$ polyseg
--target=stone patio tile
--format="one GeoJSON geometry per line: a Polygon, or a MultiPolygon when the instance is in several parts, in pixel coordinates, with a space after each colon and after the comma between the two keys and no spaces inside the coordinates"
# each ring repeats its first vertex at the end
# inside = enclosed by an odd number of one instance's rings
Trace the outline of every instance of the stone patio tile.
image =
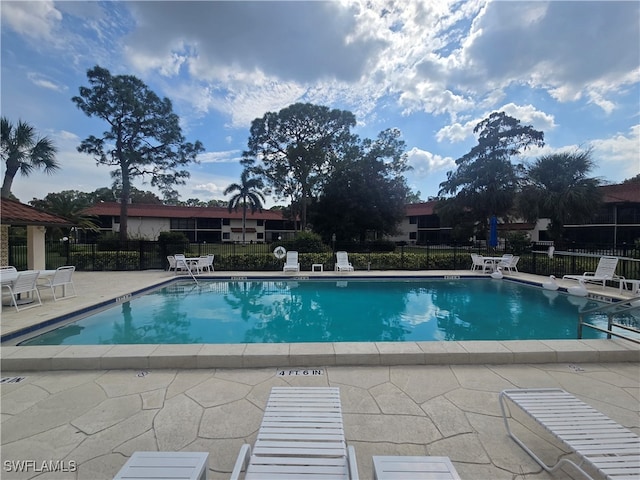
{"type": "Polygon", "coordinates": [[[144,370],[140,371],[132,370],[117,370],[107,372],[95,381],[106,392],[109,397],[125,396],[135,393],[139,393],[153,391],[161,389],[166,389],[176,377],[176,372],[171,370],[164,370],[150,371],[144,370]]]}
{"type": "Polygon", "coordinates": [[[202,344],[175,345],[171,344],[159,345],[152,353],[149,358],[149,368],[155,368],[160,369],[165,368],[182,369],[186,368],[190,369],[197,368],[198,364],[197,359],[199,353],[203,346],[202,344]]]}
{"type": "Polygon", "coordinates": [[[66,348],[57,354],[52,359],[52,369],[57,370],[97,370],[101,368],[101,356],[105,354],[114,347],[111,345],[73,345],[66,348]]]}
{"type": "Polygon", "coordinates": [[[474,431],[468,421],[464,412],[449,400],[443,396],[438,396],[422,404],[421,408],[432,421],[443,437],[448,437],[468,433],[473,433],[474,431]]]}
{"type": "Polygon", "coordinates": [[[379,351],[374,343],[348,342],[335,342],[333,344],[336,355],[336,363],[339,365],[380,365],[380,355],[379,351]]]}
{"type": "Polygon", "coordinates": [[[556,379],[548,374],[546,370],[537,367],[535,364],[529,365],[513,364],[515,365],[494,365],[489,368],[499,376],[507,380],[510,384],[507,388],[527,388],[536,387],[557,388],[560,386],[556,379]]]}
{"type": "Polygon", "coordinates": [[[480,369],[465,365],[454,365],[450,367],[463,388],[473,390],[499,392],[512,386],[508,381],[498,375],[489,368],[484,368],[480,369]]]}
{"type": "Polygon", "coordinates": [[[140,345],[115,345],[101,357],[101,361],[100,368],[109,370],[116,369],[149,368],[149,357],[158,345],[148,344],[140,345]]]}
{"type": "Polygon", "coordinates": [[[414,342],[376,342],[375,344],[380,354],[380,362],[384,365],[404,365],[408,364],[413,365],[423,365],[425,362],[425,352],[414,342]]]}
{"type": "Polygon", "coordinates": [[[246,344],[205,344],[200,351],[197,360],[197,368],[241,368],[243,365],[243,355],[246,348],[246,344]]]}
{"type": "Polygon", "coordinates": [[[352,441],[366,441],[417,444],[428,444],[442,438],[432,421],[425,416],[395,415],[379,415],[343,413],[344,427],[348,439],[352,441]]]}
{"type": "Polygon", "coordinates": [[[247,344],[243,356],[243,367],[245,368],[274,366],[272,367],[283,367],[290,366],[289,353],[289,344],[279,343],[277,344],[273,343],[271,344],[247,344]]]}
{"type": "Polygon", "coordinates": [[[514,356],[513,352],[506,348],[502,342],[496,341],[466,341],[461,343],[462,347],[470,353],[470,363],[475,364],[493,364],[514,363],[514,356]]]}
{"type": "Polygon", "coordinates": [[[198,437],[199,425],[203,415],[204,410],[202,406],[186,395],[178,395],[166,401],[164,407],[157,414],[154,420],[154,428],[158,445],[159,451],[179,451],[191,443],[198,437]]]}
{"type": "Polygon", "coordinates": [[[119,453],[127,457],[132,456],[135,451],[159,451],[159,450],[154,430],[149,430],[114,448],[114,453],[119,453]]]}
{"type": "Polygon", "coordinates": [[[308,342],[310,343],[296,343],[290,344],[290,365],[304,367],[331,366],[336,364],[336,355],[333,343],[308,342]]]}
{"type": "Polygon", "coordinates": [[[422,367],[416,366],[390,367],[390,380],[414,400],[417,404],[421,404],[432,398],[460,388],[460,383],[449,366],[431,365],[422,367]]]}
{"type": "MultiPolygon", "coordinates": [[[[154,419],[157,415],[157,411],[147,410],[142,411],[111,427],[96,433],[87,438],[75,449],[69,454],[69,458],[75,460],[80,463],[84,463],[102,455],[110,455],[114,449],[125,442],[138,437],[144,433],[151,430],[154,425],[154,419]]],[[[113,474],[114,475],[125,462],[123,460],[113,474]]]]}
{"type": "Polygon", "coordinates": [[[134,415],[141,409],[142,405],[141,399],[137,394],[124,397],[108,398],[88,411],[72,420],[71,424],[82,432],[90,435],[110,427],[134,415]]]}
{"type": "Polygon", "coordinates": [[[165,398],[165,390],[153,390],[155,391],[145,392],[141,393],[140,396],[142,400],[142,410],[148,410],[160,409],[164,406],[165,398]]]}
{"type": "Polygon", "coordinates": [[[425,363],[428,364],[440,365],[459,364],[467,364],[470,360],[469,352],[464,349],[460,342],[452,342],[446,341],[442,342],[434,341],[429,342],[419,342],[415,343],[425,352],[425,363]]]}
{"type": "Polygon", "coordinates": [[[2,444],[8,443],[42,433],[65,424],[77,416],[81,415],[106,399],[104,392],[96,384],[86,384],[51,395],[37,403],[22,413],[6,420],[2,424],[2,444]]]}
{"type": "Polygon", "coordinates": [[[253,386],[260,384],[273,378],[277,369],[270,367],[269,368],[239,369],[219,369],[215,371],[214,376],[221,379],[240,383],[253,386]]]}
{"type": "Polygon", "coordinates": [[[106,454],[88,460],[80,465],[77,474],[77,479],[88,479],[103,480],[112,479],[124,465],[128,459],[128,458],[118,454],[106,454]]]}
{"type": "Polygon", "coordinates": [[[468,433],[452,437],[444,438],[428,443],[427,448],[429,456],[448,456],[452,461],[456,462],[480,464],[490,464],[491,461],[484,450],[481,442],[475,433],[468,433]]]}
{"type": "Polygon", "coordinates": [[[493,392],[471,391],[463,388],[448,392],[445,396],[449,401],[463,411],[467,413],[471,412],[499,417],[501,413],[498,401],[498,393],[493,392]]]}
{"type": "Polygon", "coordinates": [[[209,465],[208,480],[228,480],[232,471],[236,460],[242,446],[245,442],[241,439],[203,439],[199,438],[187,447],[184,451],[205,452],[209,451],[208,467],[209,465]]]}
{"type": "Polygon", "coordinates": [[[356,367],[349,367],[339,366],[330,369],[328,373],[330,384],[349,385],[367,389],[384,383],[390,380],[388,367],[370,367],[366,366],[356,367]]]}
{"type": "Polygon", "coordinates": [[[243,398],[250,392],[251,388],[249,386],[217,378],[211,378],[188,390],[186,394],[201,406],[207,408],[230,403],[243,398]]]}
{"type": "Polygon", "coordinates": [[[27,409],[50,396],[50,393],[44,389],[36,385],[29,384],[21,385],[21,388],[13,389],[2,395],[2,400],[1,405],[3,414],[15,415],[27,409]]]}
{"type": "Polygon", "coordinates": [[[206,409],[203,415],[200,425],[199,436],[203,438],[212,439],[246,439],[257,432],[261,423],[263,415],[263,410],[257,407],[247,400],[243,399],[234,402],[206,409]]]}
{"type": "Polygon", "coordinates": [[[166,397],[167,399],[185,392],[211,378],[214,374],[216,370],[202,369],[194,369],[192,370],[178,369],[175,376],[166,390],[166,397]]]}
{"type": "MultiPolygon", "coordinates": [[[[52,394],[77,387],[84,384],[92,383],[101,376],[104,375],[104,371],[51,371],[44,374],[28,373],[25,376],[25,381],[31,383],[40,387],[52,394]]],[[[10,387],[10,385],[3,385],[2,388],[10,387]]]]}
{"type": "Polygon", "coordinates": [[[377,414],[381,413],[379,406],[374,399],[368,390],[350,385],[340,385],[340,393],[342,409],[343,413],[356,413],[377,414]]]}
{"type": "Polygon", "coordinates": [[[391,383],[386,383],[372,388],[369,391],[384,414],[401,415],[406,415],[423,416],[424,412],[420,408],[414,401],[401,390],[391,383]]]}
{"type": "Polygon", "coordinates": [[[599,361],[604,362],[632,361],[636,362],[640,361],[640,346],[628,341],[623,342],[619,340],[615,342],[599,340],[590,340],[584,339],[579,341],[588,346],[593,348],[599,352],[599,361]]]}
{"type": "MultiPolygon", "coordinates": [[[[39,462],[51,460],[55,459],[60,460],[65,459],[69,453],[87,437],[81,432],[79,432],[69,424],[65,424],[47,431],[24,438],[15,442],[5,442],[3,437],[2,452],[2,457],[3,461],[35,460],[39,462]]],[[[4,468],[2,478],[13,477],[4,468]]]]}

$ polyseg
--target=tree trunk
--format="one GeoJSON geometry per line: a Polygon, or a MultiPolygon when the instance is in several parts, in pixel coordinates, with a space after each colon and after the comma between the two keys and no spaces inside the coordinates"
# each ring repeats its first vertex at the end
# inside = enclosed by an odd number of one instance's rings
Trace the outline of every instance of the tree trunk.
{"type": "Polygon", "coordinates": [[[131,188],[130,181],[127,170],[123,166],[122,171],[122,184],[120,216],[120,230],[119,239],[121,244],[124,245],[128,239],[128,207],[130,199],[130,190],[131,188]]]}

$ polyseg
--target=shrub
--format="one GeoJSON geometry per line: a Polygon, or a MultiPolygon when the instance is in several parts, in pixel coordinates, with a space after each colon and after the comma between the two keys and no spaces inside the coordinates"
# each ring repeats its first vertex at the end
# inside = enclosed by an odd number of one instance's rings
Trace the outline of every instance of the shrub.
{"type": "Polygon", "coordinates": [[[290,241],[282,242],[282,246],[287,250],[297,251],[300,253],[313,253],[330,251],[330,248],[322,242],[321,236],[315,233],[309,232],[299,232],[294,239],[290,241]]]}
{"type": "Polygon", "coordinates": [[[168,255],[181,254],[187,252],[189,249],[189,239],[181,232],[169,232],[165,231],[160,233],[158,239],[158,243],[160,247],[161,256],[164,257],[168,255]]]}

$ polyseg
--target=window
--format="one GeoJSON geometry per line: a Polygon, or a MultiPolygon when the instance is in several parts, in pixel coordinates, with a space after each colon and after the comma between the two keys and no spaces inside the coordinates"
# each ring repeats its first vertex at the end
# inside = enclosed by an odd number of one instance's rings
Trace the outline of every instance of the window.
{"type": "Polygon", "coordinates": [[[259,226],[264,226],[264,221],[263,219],[259,219],[256,221],[256,225],[259,226]]]}
{"type": "Polygon", "coordinates": [[[120,224],[120,217],[118,216],[114,217],[113,218],[113,223],[116,224],[120,224]]]}
{"type": "Polygon", "coordinates": [[[409,223],[412,224],[417,224],[417,217],[415,216],[410,216],[409,219],[409,223]]]}
{"type": "Polygon", "coordinates": [[[223,232],[222,237],[223,240],[229,240],[230,238],[230,232],[223,232]]]}
{"type": "Polygon", "coordinates": [[[199,229],[220,229],[221,227],[221,219],[217,218],[201,218],[197,219],[197,224],[199,229]]]}
{"type": "Polygon", "coordinates": [[[230,220],[229,218],[225,218],[222,220],[222,224],[227,226],[230,225],[230,220]]]}
{"type": "Polygon", "coordinates": [[[416,240],[417,238],[417,232],[410,232],[409,235],[410,240],[416,240]]]}
{"type": "Polygon", "coordinates": [[[171,230],[195,230],[195,219],[191,218],[192,219],[184,218],[172,218],[170,221],[170,226],[171,230]]]}

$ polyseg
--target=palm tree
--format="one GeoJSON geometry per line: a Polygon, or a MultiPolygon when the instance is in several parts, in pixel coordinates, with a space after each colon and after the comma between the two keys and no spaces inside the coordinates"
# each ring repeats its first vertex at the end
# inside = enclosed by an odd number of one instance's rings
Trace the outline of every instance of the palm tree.
{"type": "Polygon", "coordinates": [[[594,163],[591,159],[591,150],[571,153],[558,153],[544,156],[537,159],[527,170],[526,182],[518,201],[519,210],[528,221],[534,221],[540,218],[548,218],[552,221],[548,228],[551,238],[560,244],[563,240],[564,225],[570,221],[574,223],[588,220],[597,209],[601,199],[598,189],[599,182],[598,178],[591,178],[586,175],[594,168],[594,163]]]}
{"type": "Polygon", "coordinates": [[[242,222],[242,242],[245,243],[246,219],[247,208],[250,207],[253,214],[257,210],[262,210],[262,202],[266,201],[260,190],[264,186],[262,180],[258,178],[249,178],[250,172],[245,169],[241,175],[241,184],[235,183],[229,185],[222,194],[227,195],[231,193],[238,192],[229,200],[228,209],[230,213],[234,208],[237,212],[239,206],[241,206],[243,211],[242,222]]]}
{"type": "Polygon", "coordinates": [[[14,177],[19,172],[24,176],[29,176],[34,169],[43,168],[46,174],[51,174],[60,168],[55,159],[56,149],[49,137],[37,138],[34,127],[20,120],[16,126],[12,125],[5,116],[0,121],[1,150],[2,161],[6,162],[6,170],[0,193],[1,198],[8,198],[11,192],[11,188],[14,177]]]}

